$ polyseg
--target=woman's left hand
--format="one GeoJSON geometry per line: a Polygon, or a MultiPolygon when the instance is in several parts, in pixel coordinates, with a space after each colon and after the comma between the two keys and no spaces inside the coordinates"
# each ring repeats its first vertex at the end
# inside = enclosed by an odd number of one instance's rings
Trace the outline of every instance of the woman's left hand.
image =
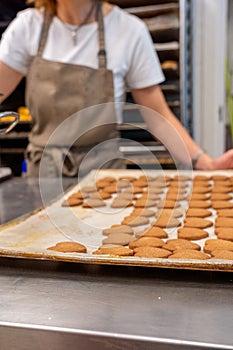
{"type": "Polygon", "coordinates": [[[213,167],[215,170],[228,169],[233,169],[233,149],[231,149],[229,150],[219,157],[214,159],[213,162],[213,167]]]}

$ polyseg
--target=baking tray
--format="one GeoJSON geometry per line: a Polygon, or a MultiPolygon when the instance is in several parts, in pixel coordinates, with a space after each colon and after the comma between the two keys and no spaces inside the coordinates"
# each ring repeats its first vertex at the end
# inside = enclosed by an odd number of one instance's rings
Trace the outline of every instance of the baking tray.
{"type": "MultiPolygon", "coordinates": [[[[100,179],[106,176],[111,176],[118,178],[121,176],[131,176],[138,177],[142,175],[156,176],[167,175],[172,177],[178,174],[178,172],[170,170],[166,171],[158,170],[98,170],[98,172],[93,170],[78,184],[73,187],[66,193],[41,209],[39,209],[27,215],[12,221],[0,227],[0,256],[4,257],[58,261],[79,263],[153,267],[166,268],[174,268],[194,270],[233,271],[233,261],[216,259],[202,260],[169,259],[109,256],[105,255],[93,255],[92,252],[98,248],[102,243],[103,238],[102,229],[118,223],[133,210],[131,207],[120,210],[110,208],[110,200],[106,200],[106,205],[105,209],[96,209],[77,207],[62,207],[62,202],[81,187],[94,184],[96,179],[100,179]],[[64,253],[48,250],[47,248],[61,241],[76,241],[83,244],[87,247],[87,253],[64,253]]],[[[179,171],[180,175],[196,176],[197,175],[206,175],[211,176],[214,172],[201,172],[179,171]]],[[[224,175],[233,176],[233,171],[219,171],[214,173],[216,175],[224,175]]],[[[168,230],[169,238],[175,238],[177,233],[173,230],[168,230]]],[[[213,232],[213,228],[208,228],[209,238],[216,238],[213,232]]],[[[184,208],[188,206],[188,202],[184,201],[180,203],[184,208]]],[[[213,215],[208,220],[215,220],[216,214],[212,211],[213,215]]],[[[147,227],[142,226],[135,229],[139,231],[147,227]]],[[[204,245],[204,240],[196,242],[202,246],[204,245]]]]}

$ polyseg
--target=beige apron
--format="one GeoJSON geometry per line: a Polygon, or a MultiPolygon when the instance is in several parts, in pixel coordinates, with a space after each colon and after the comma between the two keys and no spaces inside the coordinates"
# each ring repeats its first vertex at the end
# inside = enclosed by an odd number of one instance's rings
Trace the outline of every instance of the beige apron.
{"type": "MultiPolygon", "coordinates": [[[[44,163],[39,175],[53,177],[62,176],[77,176],[80,164],[86,153],[101,141],[119,136],[116,130],[116,122],[114,104],[113,72],[107,69],[104,35],[104,27],[101,3],[98,1],[97,13],[99,41],[99,50],[98,54],[99,68],[93,69],[89,67],[71,64],[49,61],[42,58],[43,51],[45,46],[52,17],[46,12],[44,19],[38,52],[37,56],[32,61],[27,77],[26,101],[33,119],[32,129],[29,138],[29,145],[26,153],[29,176],[38,176],[40,163],[44,163]],[[97,108],[86,108],[98,104],[97,108]]],[[[101,151],[101,158],[110,160],[109,148],[106,144],[101,151]]],[[[91,154],[88,171],[96,165],[97,151],[91,154]]],[[[116,167],[122,167],[122,160],[114,160],[107,166],[116,167]]],[[[117,154],[112,151],[114,159],[117,154]]]]}

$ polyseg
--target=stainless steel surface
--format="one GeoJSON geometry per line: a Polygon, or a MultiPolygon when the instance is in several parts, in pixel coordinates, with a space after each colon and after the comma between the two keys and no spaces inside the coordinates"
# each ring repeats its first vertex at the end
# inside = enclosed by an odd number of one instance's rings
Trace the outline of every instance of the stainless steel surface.
{"type": "MultiPolygon", "coordinates": [[[[233,349],[232,325],[233,313],[233,273],[175,270],[133,267],[92,265],[0,258],[0,350],[54,349],[59,350],[82,349],[141,349],[145,350],[196,349],[233,349]]],[[[40,204],[40,197],[36,180],[22,179],[12,179],[0,185],[1,209],[5,209],[1,220],[6,221],[12,218],[12,213],[17,216],[26,212],[29,208],[28,204],[32,199],[31,210],[40,204]],[[22,203],[19,209],[15,203],[22,203]]]]}

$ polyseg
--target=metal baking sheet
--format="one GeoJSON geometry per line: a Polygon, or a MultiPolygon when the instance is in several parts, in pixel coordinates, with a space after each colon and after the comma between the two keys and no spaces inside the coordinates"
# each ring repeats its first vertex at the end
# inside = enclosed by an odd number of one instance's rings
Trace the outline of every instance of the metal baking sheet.
{"type": "MultiPolygon", "coordinates": [[[[186,175],[191,176],[200,175],[212,175],[214,172],[202,172],[176,171],[144,170],[99,170],[99,172],[93,171],[80,182],[61,197],[43,208],[11,222],[0,227],[0,256],[11,257],[62,261],[82,263],[156,267],[189,269],[202,270],[227,271],[233,271],[233,261],[214,259],[204,260],[158,259],[131,257],[124,257],[101,255],[93,255],[92,252],[102,245],[103,236],[102,229],[121,222],[124,217],[130,214],[132,207],[126,208],[121,210],[117,209],[112,209],[110,206],[112,199],[106,201],[106,207],[97,209],[77,207],[62,207],[62,203],[69,195],[78,190],[80,186],[94,185],[95,181],[106,176],[112,176],[117,179],[121,176],[133,176],[138,177],[144,174],[151,176],[155,176],[168,175],[172,177],[176,175],[186,175]],[[87,248],[87,253],[61,253],[46,249],[62,241],[74,241],[84,244],[87,248]]],[[[233,176],[233,171],[218,171],[213,174],[233,176]]],[[[176,230],[167,230],[170,238],[176,238],[176,230]]],[[[207,229],[210,238],[216,238],[212,228],[207,229]]],[[[212,209],[212,216],[207,219],[214,221],[217,215],[212,209]]],[[[181,206],[187,209],[188,205],[188,201],[182,201],[181,206]]],[[[134,230],[141,231],[149,225],[138,227],[134,230]]],[[[205,239],[196,242],[203,247],[205,239]]]]}

